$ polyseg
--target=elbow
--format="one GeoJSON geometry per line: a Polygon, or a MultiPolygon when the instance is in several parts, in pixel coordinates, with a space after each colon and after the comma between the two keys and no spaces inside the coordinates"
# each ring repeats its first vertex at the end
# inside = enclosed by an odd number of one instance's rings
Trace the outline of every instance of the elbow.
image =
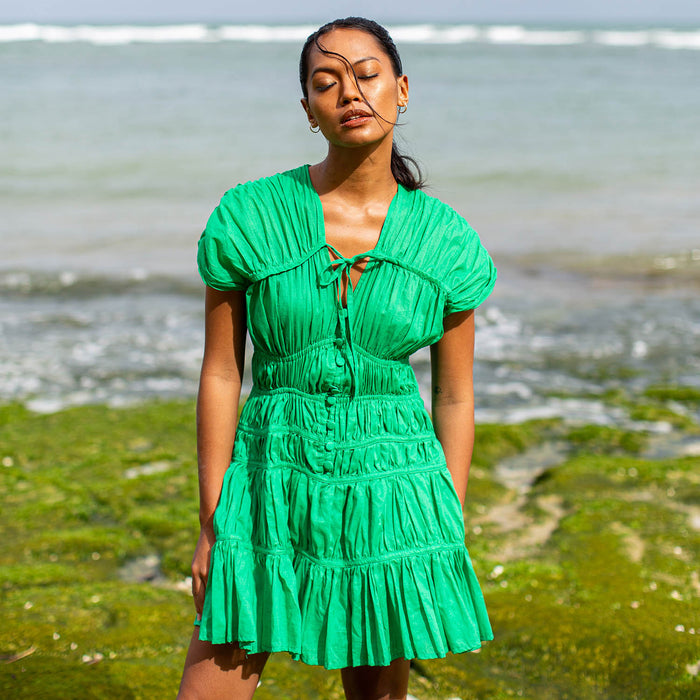
{"type": "Polygon", "coordinates": [[[239,395],[242,387],[242,381],[241,374],[237,371],[233,369],[219,368],[209,368],[203,367],[200,377],[199,386],[199,391],[200,395],[204,393],[225,393],[228,395],[239,395]]]}
{"type": "Polygon", "coordinates": [[[464,386],[448,386],[442,387],[439,385],[435,385],[432,392],[432,403],[433,407],[449,407],[454,408],[459,406],[473,408],[474,404],[474,397],[472,385],[464,386]]]}

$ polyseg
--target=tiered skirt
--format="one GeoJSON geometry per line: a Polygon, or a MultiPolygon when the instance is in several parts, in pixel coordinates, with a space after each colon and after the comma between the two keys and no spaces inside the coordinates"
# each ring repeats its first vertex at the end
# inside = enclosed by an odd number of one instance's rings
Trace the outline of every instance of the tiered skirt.
{"type": "Polygon", "coordinates": [[[254,390],[245,405],[238,426],[232,462],[226,474],[214,521],[216,542],[212,550],[206,598],[200,626],[200,638],[215,643],[236,642],[251,653],[285,651],[301,662],[331,669],[365,665],[387,665],[396,658],[427,659],[476,649],[493,636],[479,585],[465,543],[465,530],[460,503],[429,417],[418,393],[376,396],[314,395],[288,389],[264,391],[254,390]]]}

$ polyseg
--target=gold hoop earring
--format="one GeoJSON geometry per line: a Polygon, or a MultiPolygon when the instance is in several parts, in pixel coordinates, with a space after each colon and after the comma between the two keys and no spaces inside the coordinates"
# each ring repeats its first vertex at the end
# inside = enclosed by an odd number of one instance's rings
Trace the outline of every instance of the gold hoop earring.
{"type": "Polygon", "coordinates": [[[404,114],[407,110],[407,105],[405,104],[403,105],[399,105],[397,109],[399,114],[404,114]]]}
{"type": "Polygon", "coordinates": [[[315,130],[312,124],[309,124],[309,128],[312,133],[318,133],[320,130],[320,126],[318,125],[317,124],[315,130]]]}

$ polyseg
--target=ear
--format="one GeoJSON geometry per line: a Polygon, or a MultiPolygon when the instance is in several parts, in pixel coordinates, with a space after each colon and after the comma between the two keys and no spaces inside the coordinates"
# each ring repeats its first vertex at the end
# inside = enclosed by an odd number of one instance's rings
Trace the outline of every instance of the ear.
{"type": "Polygon", "coordinates": [[[317,122],[315,118],[311,112],[306,98],[301,98],[300,103],[306,114],[308,120],[311,127],[317,126],[317,122]]]}
{"type": "Polygon", "coordinates": [[[409,91],[408,78],[406,75],[402,75],[397,78],[397,87],[398,93],[397,98],[397,106],[401,107],[402,106],[404,107],[408,105],[409,97],[409,91]]]}

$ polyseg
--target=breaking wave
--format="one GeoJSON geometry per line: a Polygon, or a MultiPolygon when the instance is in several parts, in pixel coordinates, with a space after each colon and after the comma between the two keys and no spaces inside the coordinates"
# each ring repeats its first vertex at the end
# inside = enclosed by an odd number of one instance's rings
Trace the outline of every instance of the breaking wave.
{"type": "MultiPolygon", "coordinates": [[[[584,44],[623,48],[652,47],[664,49],[685,49],[700,50],[700,29],[684,30],[664,28],[630,29],[560,29],[527,27],[520,25],[475,25],[469,24],[447,25],[420,24],[394,26],[389,28],[396,41],[406,44],[451,44],[474,43],[504,45],[555,46],[584,44]]],[[[212,43],[229,41],[266,43],[301,42],[317,27],[311,25],[264,25],[258,24],[213,26],[201,23],[163,25],[90,25],[86,24],[70,26],[29,23],[0,25],[0,43],[35,41],[53,44],[81,42],[101,46],[140,43],[212,43]]]]}

